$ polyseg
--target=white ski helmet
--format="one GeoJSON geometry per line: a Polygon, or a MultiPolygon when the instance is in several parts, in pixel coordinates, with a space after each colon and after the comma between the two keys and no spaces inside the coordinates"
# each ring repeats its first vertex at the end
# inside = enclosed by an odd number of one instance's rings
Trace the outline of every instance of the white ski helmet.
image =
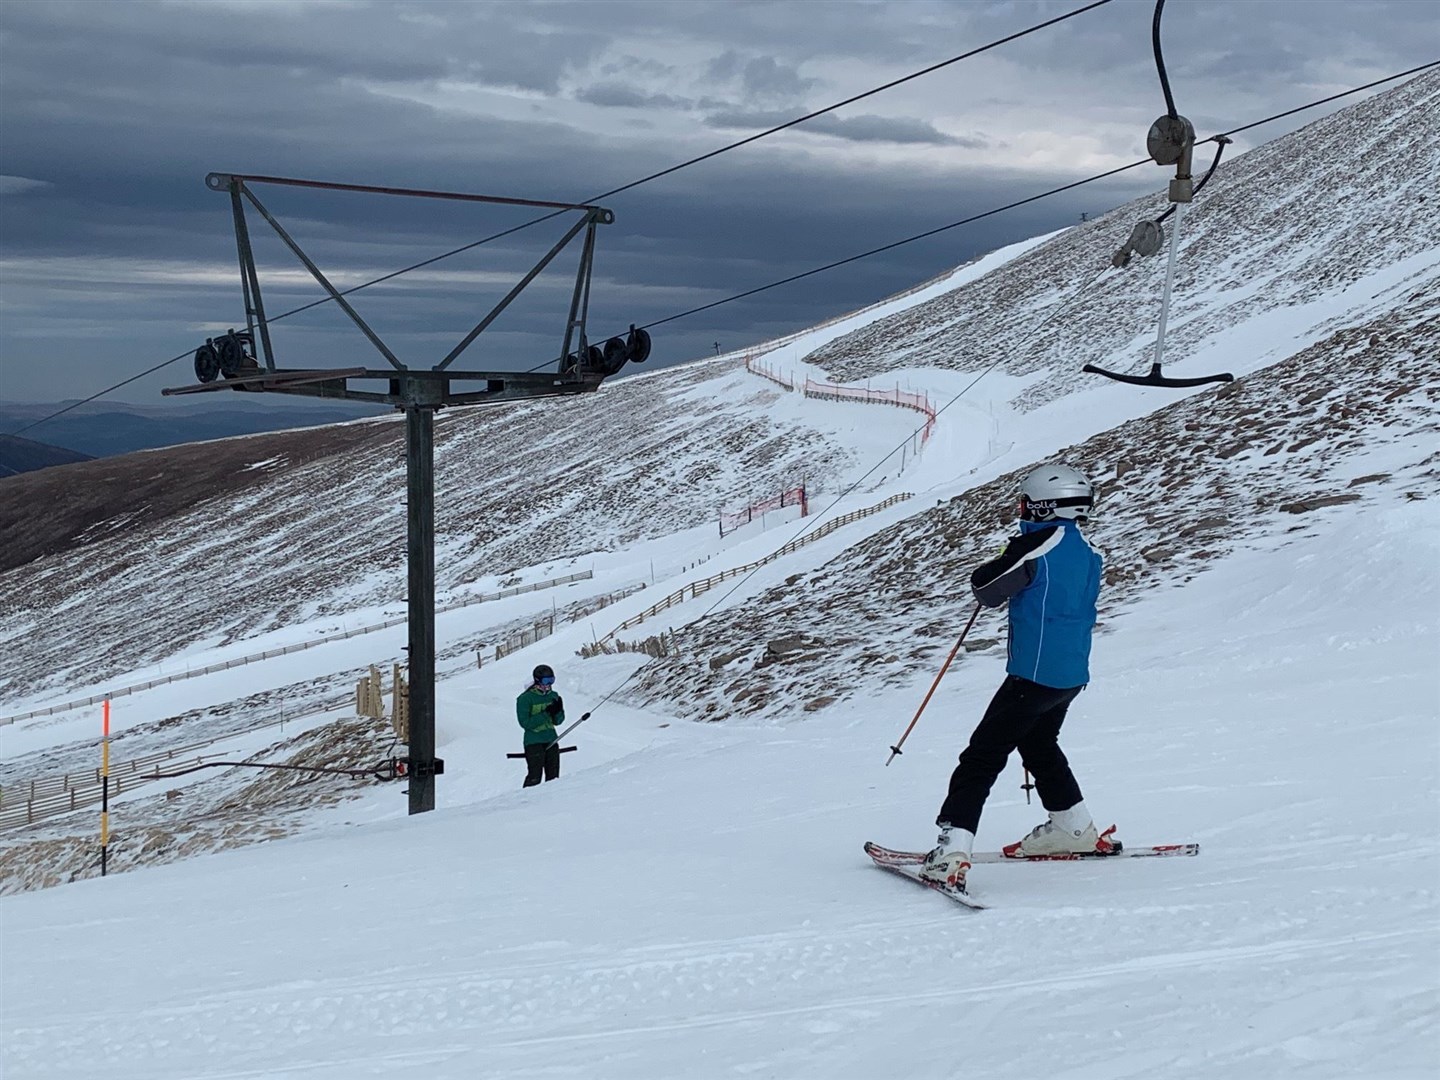
{"type": "Polygon", "coordinates": [[[1094,503],[1094,488],[1090,481],[1076,469],[1060,464],[1043,466],[1031,472],[1022,483],[1020,491],[1020,511],[1022,519],[1040,522],[1062,518],[1083,522],[1087,521],[1094,503]]]}

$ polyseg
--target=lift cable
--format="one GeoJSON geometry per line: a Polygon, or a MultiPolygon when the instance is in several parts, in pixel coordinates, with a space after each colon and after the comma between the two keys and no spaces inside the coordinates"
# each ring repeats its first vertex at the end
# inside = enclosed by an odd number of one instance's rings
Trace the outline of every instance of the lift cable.
{"type": "MultiPolygon", "coordinates": [[[[891,450],[832,499],[828,505],[817,514],[812,515],[780,548],[794,543],[820,524],[823,518],[869,477],[913,440],[927,426],[922,424],[907,435],[891,450]]],[[[1112,273],[1112,268],[1107,267],[1055,307],[1026,337],[1019,347],[1022,347],[1035,339],[1045,327],[1056,321],[1059,315],[1067,311],[1095,285],[1112,273]]],[[[965,386],[935,412],[936,419],[968,393],[976,384],[1005,360],[1007,354],[1003,354],[982,370],[965,386]]],[[[720,606],[749,581],[762,567],[758,565],[740,578],[692,621],[703,619],[720,606]]],[[[583,719],[587,719],[634,678],[644,668],[637,668],[593,706],[583,719]]]]}
{"type": "MultiPolygon", "coordinates": [[[[1381,83],[1404,77],[1440,64],[1440,59],[1426,64],[1350,90],[1267,118],[1208,138],[1203,142],[1216,142],[1220,151],[1230,140],[1230,136],[1309,108],[1313,108],[1332,100],[1368,89],[1381,83]]],[[[923,428],[923,424],[908,435],[888,453],[877,461],[872,467],[842,490],[826,507],[804,524],[786,543],[793,543],[815,528],[829,512],[869,477],[913,439],[923,428]]],[[[1093,287],[1114,271],[1114,267],[1106,267],[1094,278],[1085,284],[1068,298],[1059,304],[1027,335],[1026,340],[1022,345],[1034,340],[1045,327],[1055,321],[1061,313],[1069,310],[1077,300],[1088,294],[1093,287]]],[[[1002,355],[981,371],[964,387],[936,411],[937,418],[968,393],[982,379],[997,367],[1006,358],[1002,355]]],[[[760,570],[758,565],[738,580],[705,609],[693,622],[704,618],[720,606],[749,581],[760,570]]],[[[643,668],[636,668],[588,711],[583,719],[588,719],[593,712],[597,710],[617,694],[637,676],[643,668]]],[[[1132,168],[1138,165],[1150,163],[1151,159],[1147,158],[1090,179],[1095,180],[1132,168]]],[[[813,274],[866,256],[860,255],[808,272],[813,274]]],[[[1045,193],[1053,194],[1091,181],[1087,180],[1045,193]]],[[[916,240],[955,226],[951,225],[909,239],[916,240]]],[[[753,294],[771,286],[766,286],[728,299],[732,300],[753,294]]],[[[911,241],[906,240],[866,254],[873,254],[911,241]]],[[[1218,152],[1217,157],[1206,175],[1206,180],[1213,173],[1218,161],[1218,152]]],[[[802,274],[785,280],[790,281],[809,274],[802,274]]],[[[678,315],[660,322],[670,321],[684,316],[678,315]]],[[[1034,199],[1011,204],[1017,206],[1034,199]]],[[[1044,194],[1033,198],[1044,198],[1044,194]]],[[[694,314],[693,310],[683,314],[694,314]]],[[[716,303],[724,303],[729,301],[724,300],[716,303]]],[[[659,323],[650,323],[651,327],[659,323]]],[[[955,225],[964,224],[958,221],[955,225]]],[[[705,307],[717,306],[712,304],[705,307]]]]}
{"type": "MultiPolygon", "coordinates": [[[[1087,6],[1035,25],[807,114],[584,200],[584,204],[593,204],[796,126],[897,86],[1110,3],[1113,0],[1097,0],[1087,6]]],[[[516,233],[559,216],[564,210],[558,210],[342,291],[340,295],[345,296],[516,233]]],[[[269,319],[273,322],[329,302],[331,298],[327,296],[269,319]]]]}
{"type": "MultiPolygon", "coordinates": [[[[1113,0],[1096,0],[1086,6],[1027,28],[766,130],[616,188],[584,201],[591,204],[770,136],[897,86],[1110,3],[1113,0]]],[[[552,219],[565,211],[556,211],[339,292],[342,297],[430,265],[552,219]]],[[[63,408],[11,433],[17,435],[192,355],[193,349],[188,350],[86,398],[63,408]]],[[[327,296],[266,319],[266,323],[273,323],[330,302],[332,298],[327,296]]]]}
{"type": "Polygon", "coordinates": [[[1160,30],[1161,26],[1161,17],[1165,0],[1157,0],[1152,22],[1152,46],[1159,79],[1166,102],[1168,115],[1173,119],[1179,117],[1175,105],[1162,55],[1160,30]]]}
{"type": "MultiPolygon", "coordinates": [[[[1197,145],[1219,140],[1387,83],[1410,76],[1440,65],[1440,59],[1426,63],[1287,110],[1210,137],[1197,145]]],[[[866,254],[877,254],[983,217],[1077,187],[1152,162],[1147,158],[1012,204],[1008,207],[978,215],[874,250],[866,254]]],[[[106,395],[167,366],[192,356],[194,349],[187,348],[184,352],[54,412],[10,433],[17,436],[63,414],[106,395]]],[[[768,286],[764,286],[648,324],[653,326],[672,321],[746,297],[776,286],[855,261],[866,256],[860,255],[832,263],[825,267],[790,277],[768,286]]],[[[278,317],[267,321],[274,323],[278,317]]]]}
{"type": "Polygon", "coordinates": [[[646,324],[643,328],[649,328],[680,319],[783,285],[897,248],[1000,213],[1121,173],[1145,164],[1150,164],[1149,159],[1142,159],[1123,166],[1028,197],[861,253],[716,301],[646,324]]]}
{"type": "MultiPolygon", "coordinates": [[[[645,324],[643,328],[650,328],[695,314],[877,254],[942,233],[948,230],[1076,188],[1154,162],[1148,157],[1116,168],[931,230],[764,285],[645,324]]],[[[1348,90],[1209,137],[1195,144],[1218,143],[1221,147],[1231,141],[1230,136],[1321,105],[1440,65],[1440,60],[1436,60],[1348,90]]],[[[1217,158],[1206,177],[1213,173],[1217,158]]]]}

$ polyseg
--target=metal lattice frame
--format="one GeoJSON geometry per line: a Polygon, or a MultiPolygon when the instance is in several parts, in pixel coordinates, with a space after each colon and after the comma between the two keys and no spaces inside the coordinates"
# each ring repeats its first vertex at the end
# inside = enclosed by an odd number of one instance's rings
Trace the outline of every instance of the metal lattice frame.
{"type": "Polygon", "coordinates": [[[614,339],[602,350],[587,341],[586,330],[596,226],[614,223],[614,213],[598,206],[213,172],[205,178],[209,189],[230,194],[247,322],[246,331],[207,342],[196,354],[197,385],[166,389],[164,395],[230,390],[280,393],[393,405],[406,413],[410,752],[397,775],[407,775],[410,814],[435,808],[435,776],[443,772],[443,761],[435,758],[434,507],[433,441],[435,412],[440,408],[593,392],[627,361],[641,362],[649,354],[649,335],[632,327],[628,339],[614,339]],[[270,184],[315,189],[465,201],[579,212],[581,218],[432,369],[409,369],[355,310],[250,189],[252,184],[270,184]],[[246,217],[246,202],[255,209],[387,362],[388,368],[288,369],[277,366],[246,217]],[[582,231],[585,236],[559,355],[553,370],[524,372],[455,370],[450,365],[582,231]],[[384,390],[361,390],[350,384],[384,380],[384,390]]]}

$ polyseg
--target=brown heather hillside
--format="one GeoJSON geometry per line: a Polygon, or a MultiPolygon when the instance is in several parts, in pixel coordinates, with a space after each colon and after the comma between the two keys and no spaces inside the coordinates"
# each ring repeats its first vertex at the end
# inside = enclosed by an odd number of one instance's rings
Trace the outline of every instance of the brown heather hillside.
{"type": "Polygon", "coordinates": [[[163,527],[163,523],[205,502],[224,499],[265,484],[301,465],[368,446],[394,444],[397,455],[403,453],[403,431],[384,419],[254,435],[91,460],[0,479],[0,574],[38,559],[101,543],[116,533],[142,527],[163,527]]]}
{"type": "MultiPolygon", "coordinates": [[[[1088,534],[1107,559],[1100,619],[1108,623],[1143,591],[1184,582],[1224,555],[1276,533],[1307,528],[1308,516],[1333,505],[1440,497],[1440,279],[1411,294],[1403,310],[1341,331],[1279,364],[1102,433],[1056,455],[1098,479],[1103,501],[1088,534]],[[1366,464],[1375,456],[1396,462],[1378,473],[1366,464]]],[[[973,609],[967,576],[1000,542],[1013,515],[1014,496],[1028,465],[874,535],[825,565],[737,606],[725,606],[681,631],[679,653],[646,666],[634,684],[635,699],[665,707],[676,685],[686,687],[684,715],[712,720],[759,710],[778,716],[813,709],[862,687],[905,682],[938,666],[973,609]],[[792,646],[778,657],[767,646],[780,638],[792,646]],[[838,669],[854,674],[848,686],[829,675],[838,669]]],[[[993,615],[978,623],[971,646],[998,644],[993,615]]]]}

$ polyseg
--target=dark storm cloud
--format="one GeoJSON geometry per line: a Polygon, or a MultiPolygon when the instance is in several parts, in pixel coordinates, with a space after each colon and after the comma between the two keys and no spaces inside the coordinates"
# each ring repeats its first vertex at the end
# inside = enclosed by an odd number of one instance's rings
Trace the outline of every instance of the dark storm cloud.
{"type": "Polygon", "coordinates": [[[201,69],[209,75],[209,99],[243,96],[259,88],[255,82],[281,73],[316,84],[328,79],[362,78],[390,82],[465,76],[493,85],[553,92],[565,67],[592,56],[599,43],[582,28],[532,19],[526,10],[500,5],[398,5],[287,3],[228,4],[224,2],[105,4],[19,1],[5,5],[4,24],[8,33],[25,42],[21,63],[36,51],[84,59],[86,78],[65,89],[79,89],[98,71],[100,78],[147,74],[135,61],[172,70],[201,69]]]}
{"type": "MultiPolygon", "coordinates": [[[[975,148],[987,146],[987,140],[947,135],[925,121],[868,114],[849,116],[826,114],[807,121],[801,131],[808,134],[823,134],[854,142],[886,142],[900,144],[954,145],[975,148]]],[[[794,112],[772,111],[719,112],[706,115],[705,124],[717,129],[756,131],[778,126],[795,119],[794,112]]]]}
{"type": "Polygon", "coordinates": [[[578,89],[575,94],[577,100],[605,107],[673,109],[682,110],[694,107],[692,101],[667,94],[649,93],[634,86],[616,82],[604,82],[578,89]]]}
{"type": "Polygon", "coordinates": [[[760,100],[795,100],[815,85],[816,79],[801,76],[794,66],[782,63],[772,56],[744,56],[734,51],[728,51],[710,62],[706,71],[713,80],[737,80],[745,95],[760,100]]]}
{"type": "MultiPolygon", "coordinates": [[[[0,5],[0,304],[0,396],[49,399],[88,393],[188,348],[216,328],[243,323],[228,201],[202,184],[207,171],[223,170],[566,200],[591,197],[1064,11],[1070,4],[870,3],[171,3],[9,3],[0,5]]],[[[1162,104],[1149,51],[1149,4],[1118,3],[745,148],[607,200],[618,220],[600,231],[590,325],[597,335],[660,319],[1099,171],[1036,143],[1033,132],[1124,132],[1108,153],[1128,161],[1162,104]]],[[[1164,37],[1177,100],[1199,125],[1233,125],[1428,58],[1434,36],[1416,4],[1171,4],[1164,37]]],[[[1071,222],[1156,187],[1156,175],[1133,173],[655,329],[657,364],[734,348],[864,305],[993,247],[1071,222]]],[[[336,281],[348,287],[530,220],[526,211],[257,187],[256,192],[336,281]]],[[[355,295],[354,303],[408,358],[439,358],[564,230],[557,219],[355,295]]],[[[575,267],[572,248],[466,353],[466,364],[531,367],[557,350],[575,267]]],[[[377,359],[332,304],[276,324],[284,364],[377,359]]],[[[322,295],[261,221],[252,221],[271,316],[322,295]]],[[[183,362],[125,392],[190,381],[183,362]]]]}
{"type": "Polygon", "coordinates": [[[0,175],[0,196],[17,195],[50,186],[48,181],[35,180],[24,177],[4,175],[0,175]]]}
{"type": "MultiPolygon", "coordinates": [[[[1161,31],[1162,53],[1178,110],[1191,118],[1202,137],[1440,57],[1434,3],[1429,0],[1368,0],[1362,4],[1327,0],[1266,0],[1262,2],[1170,3],[1164,8],[1161,31]]],[[[974,87],[980,99],[1001,103],[1020,99],[1027,89],[1039,107],[1081,122],[1097,116],[1112,120],[1158,116],[1166,107],[1154,60],[1150,29],[1154,5],[1147,0],[1122,0],[1015,44],[1025,54],[1027,78],[974,87]],[[1091,77],[1085,93],[1048,93],[1047,88],[1081,71],[1091,77]]],[[[967,32],[979,39],[997,37],[1014,29],[1002,5],[978,5],[967,20],[967,32]]],[[[1323,115],[1318,111],[1243,138],[1238,150],[1264,142],[1323,115]]],[[[1074,9],[1071,4],[1045,3],[1030,11],[1036,21],[1074,9]]],[[[1008,47],[986,55],[1002,63],[1015,55],[1008,47]]],[[[1144,150],[1142,137],[1133,140],[1132,149],[1144,150]]]]}

